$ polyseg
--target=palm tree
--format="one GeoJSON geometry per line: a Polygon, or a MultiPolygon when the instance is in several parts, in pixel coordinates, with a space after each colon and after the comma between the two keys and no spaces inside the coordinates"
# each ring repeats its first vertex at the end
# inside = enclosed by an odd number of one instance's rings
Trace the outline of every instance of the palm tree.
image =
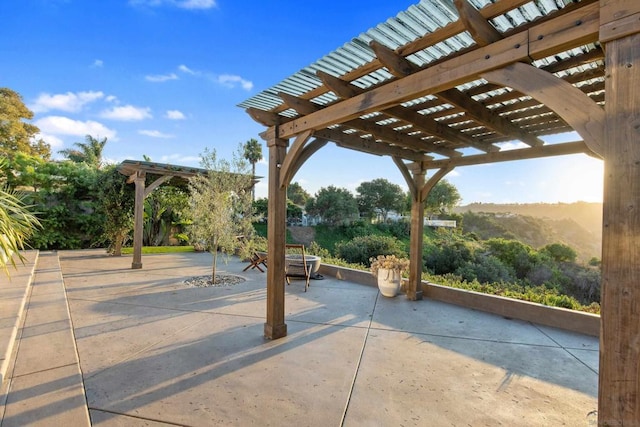
{"type": "Polygon", "coordinates": [[[85,163],[98,169],[100,169],[102,165],[102,152],[107,142],[107,138],[106,137],[101,140],[96,139],[90,135],[86,135],[84,144],[77,142],[73,144],[79,149],[69,149],[61,150],[58,152],[70,160],[77,163],[85,163]]]}
{"type": "MultiPolygon", "coordinates": [[[[252,174],[255,180],[255,164],[263,158],[262,153],[262,148],[259,142],[256,139],[252,138],[246,142],[244,146],[244,158],[250,162],[252,166],[252,174]]],[[[255,184],[252,187],[252,201],[255,201],[255,184]]]]}

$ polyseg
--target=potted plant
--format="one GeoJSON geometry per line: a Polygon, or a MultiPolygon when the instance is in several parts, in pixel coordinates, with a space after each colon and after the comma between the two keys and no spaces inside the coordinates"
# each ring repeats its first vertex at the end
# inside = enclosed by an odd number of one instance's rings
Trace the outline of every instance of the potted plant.
{"type": "Polygon", "coordinates": [[[407,270],[409,267],[409,260],[404,258],[399,258],[394,255],[379,255],[375,258],[370,258],[371,264],[371,271],[374,277],[377,277],[378,285],[380,291],[383,296],[391,297],[395,297],[397,294],[401,284],[402,272],[407,270]]]}

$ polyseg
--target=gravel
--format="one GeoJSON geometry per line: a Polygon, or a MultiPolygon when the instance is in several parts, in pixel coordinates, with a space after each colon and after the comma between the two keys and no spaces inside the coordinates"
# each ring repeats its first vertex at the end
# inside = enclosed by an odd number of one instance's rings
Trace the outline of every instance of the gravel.
{"type": "Polygon", "coordinates": [[[193,287],[230,287],[246,281],[243,277],[234,275],[226,274],[216,274],[215,281],[214,283],[211,279],[211,275],[203,276],[196,276],[186,279],[183,283],[188,286],[193,287]]]}

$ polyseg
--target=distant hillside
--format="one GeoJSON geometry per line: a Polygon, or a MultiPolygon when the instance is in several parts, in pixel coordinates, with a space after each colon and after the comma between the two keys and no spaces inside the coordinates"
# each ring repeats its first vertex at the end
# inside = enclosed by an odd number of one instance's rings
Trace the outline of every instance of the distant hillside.
{"type": "Polygon", "coordinates": [[[579,202],[570,204],[490,204],[478,203],[457,207],[454,211],[458,213],[472,212],[477,213],[486,213],[491,215],[483,215],[484,219],[478,218],[464,222],[465,231],[474,232],[482,239],[493,237],[511,237],[537,248],[550,243],[559,242],[564,243],[574,248],[578,253],[579,258],[583,260],[601,256],[602,212],[602,204],[579,202]]]}

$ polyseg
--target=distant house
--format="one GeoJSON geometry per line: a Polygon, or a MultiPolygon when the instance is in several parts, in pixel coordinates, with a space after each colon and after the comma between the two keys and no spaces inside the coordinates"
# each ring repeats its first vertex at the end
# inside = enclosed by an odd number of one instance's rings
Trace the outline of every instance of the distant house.
{"type": "Polygon", "coordinates": [[[445,220],[429,219],[425,219],[424,224],[424,225],[432,227],[443,227],[456,228],[456,221],[454,220],[445,220]]]}

